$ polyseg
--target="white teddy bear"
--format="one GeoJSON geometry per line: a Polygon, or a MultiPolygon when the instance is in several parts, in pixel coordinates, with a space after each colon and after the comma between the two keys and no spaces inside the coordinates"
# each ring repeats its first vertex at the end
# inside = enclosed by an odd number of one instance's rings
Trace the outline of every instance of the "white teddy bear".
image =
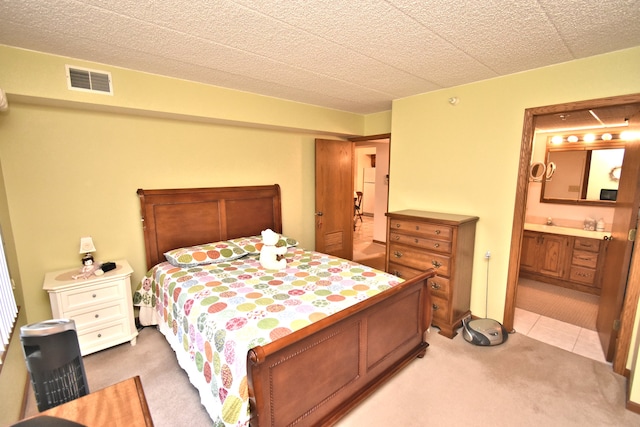
{"type": "Polygon", "coordinates": [[[278,247],[275,246],[281,237],[269,228],[261,232],[263,242],[263,246],[260,251],[259,262],[265,269],[274,270],[279,270],[286,267],[286,260],[282,258],[278,260],[278,255],[284,255],[287,251],[286,246],[278,247]]]}

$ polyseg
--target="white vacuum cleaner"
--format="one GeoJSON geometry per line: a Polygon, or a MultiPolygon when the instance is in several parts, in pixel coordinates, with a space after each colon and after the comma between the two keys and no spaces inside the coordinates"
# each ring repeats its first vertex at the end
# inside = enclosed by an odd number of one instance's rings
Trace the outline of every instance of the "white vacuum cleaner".
{"type": "MultiPolygon", "coordinates": [[[[504,343],[508,338],[508,332],[501,323],[493,319],[485,318],[471,320],[471,315],[462,320],[462,325],[463,329],[462,334],[464,339],[472,344],[480,346],[492,346],[504,343]]],[[[487,263],[487,281],[485,299],[485,317],[488,313],[488,289],[489,271],[488,267],[491,254],[488,250],[485,256],[487,263]]]]}

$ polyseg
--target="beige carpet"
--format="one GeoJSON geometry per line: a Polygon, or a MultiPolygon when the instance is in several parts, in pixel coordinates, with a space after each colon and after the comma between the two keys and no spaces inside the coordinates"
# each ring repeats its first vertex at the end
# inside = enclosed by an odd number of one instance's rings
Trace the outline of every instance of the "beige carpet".
{"type": "Polygon", "coordinates": [[[599,298],[598,296],[556,286],[532,280],[521,278],[518,283],[516,307],[591,330],[596,330],[596,322],[599,298]]]}
{"type": "MultiPolygon", "coordinates": [[[[610,366],[565,351],[534,340],[520,334],[513,334],[505,344],[493,347],[476,347],[464,341],[460,334],[451,340],[439,335],[433,327],[426,340],[431,344],[424,359],[417,359],[339,422],[337,427],[420,426],[565,426],[640,426],[640,415],[625,409],[625,379],[611,371],[610,366]]],[[[90,387],[96,390],[135,375],[140,376],[154,422],[157,427],[191,426],[196,427],[213,425],[199,401],[199,397],[178,365],[173,352],[160,333],[151,327],[141,330],[136,347],[125,344],[85,357],[84,361],[90,387]]],[[[37,410],[31,396],[28,414],[35,414],[37,410]]]]}

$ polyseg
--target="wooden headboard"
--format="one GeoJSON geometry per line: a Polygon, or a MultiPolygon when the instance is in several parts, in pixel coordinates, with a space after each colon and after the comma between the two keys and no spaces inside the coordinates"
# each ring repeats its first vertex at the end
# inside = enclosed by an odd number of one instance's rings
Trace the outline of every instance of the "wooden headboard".
{"type": "Polygon", "coordinates": [[[261,186],[173,189],[136,190],[140,200],[146,255],[147,269],[165,260],[164,255],[166,251],[182,247],[213,242],[246,236],[259,235],[262,230],[269,228],[278,233],[282,233],[281,200],[279,184],[261,186]]]}

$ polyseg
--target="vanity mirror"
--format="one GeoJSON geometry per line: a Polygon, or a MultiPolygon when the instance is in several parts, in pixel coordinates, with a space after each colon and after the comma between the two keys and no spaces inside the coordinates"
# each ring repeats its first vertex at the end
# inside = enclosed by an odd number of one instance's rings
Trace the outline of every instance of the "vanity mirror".
{"type": "Polygon", "coordinates": [[[545,161],[547,173],[552,164],[554,172],[545,174],[542,180],[541,203],[557,203],[604,206],[612,206],[615,202],[618,186],[619,176],[624,155],[624,141],[618,133],[605,133],[601,134],[582,134],[560,135],[549,137],[546,146],[545,161]]]}

